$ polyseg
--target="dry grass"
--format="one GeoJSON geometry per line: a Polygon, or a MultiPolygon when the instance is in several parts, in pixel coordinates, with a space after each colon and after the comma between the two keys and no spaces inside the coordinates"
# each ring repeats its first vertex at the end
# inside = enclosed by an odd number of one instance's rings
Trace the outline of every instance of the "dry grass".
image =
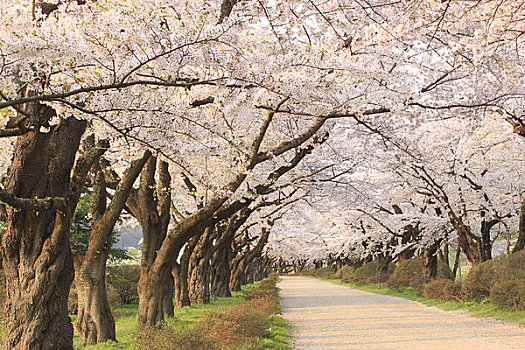
{"type": "Polygon", "coordinates": [[[278,296],[275,277],[261,282],[258,287],[245,293],[245,301],[235,304],[230,304],[217,310],[210,310],[204,316],[191,327],[184,329],[179,328],[175,325],[167,325],[162,329],[154,329],[150,328],[142,330],[137,337],[137,342],[141,349],[148,350],[210,350],[243,349],[263,349],[262,339],[268,332],[270,317],[274,314],[278,296]]]}

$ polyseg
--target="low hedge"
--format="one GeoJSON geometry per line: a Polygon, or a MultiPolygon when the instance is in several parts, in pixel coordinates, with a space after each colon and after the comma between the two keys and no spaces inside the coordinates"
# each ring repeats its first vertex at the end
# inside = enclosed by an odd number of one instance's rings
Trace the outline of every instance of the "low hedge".
{"type": "MultiPolygon", "coordinates": [[[[404,287],[410,287],[419,288],[424,284],[423,264],[422,257],[418,257],[410,259],[399,262],[396,270],[388,280],[388,284],[391,288],[396,289],[404,287]]],[[[452,279],[452,273],[448,265],[444,262],[438,259],[437,279],[452,279]]]]}

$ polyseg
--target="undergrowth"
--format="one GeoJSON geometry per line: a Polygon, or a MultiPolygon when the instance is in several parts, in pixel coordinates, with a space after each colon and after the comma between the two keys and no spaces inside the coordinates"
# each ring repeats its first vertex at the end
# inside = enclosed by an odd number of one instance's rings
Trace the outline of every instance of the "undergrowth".
{"type": "Polygon", "coordinates": [[[233,349],[289,349],[288,342],[289,332],[284,321],[274,314],[278,311],[278,303],[279,299],[276,276],[257,283],[253,288],[247,288],[237,300],[217,308],[211,308],[203,312],[197,312],[198,316],[194,318],[195,313],[191,312],[187,315],[177,315],[160,329],[143,329],[137,336],[137,343],[140,348],[146,350],[210,350],[233,349]]]}
{"type": "Polygon", "coordinates": [[[150,328],[139,332],[137,328],[137,316],[138,308],[137,304],[123,305],[114,310],[118,343],[110,342],[84,347],[79,337],[75,336],[75,350],[115,350],[119,349],[132,350],[195,350],[204,349],[208,350],[221,349],[263,349],[290,350],[290,332],[289,327],[283,319],[276,314],[280,311],[277,283],[277,275],[270,278],[250,285],[243,286],[241,292],[232,292],[232,298],[216,298],[208,304],[195,304],[189,307],[176,308],[174,317],[166,320],[161,328],[157,329],[150,328]]]}

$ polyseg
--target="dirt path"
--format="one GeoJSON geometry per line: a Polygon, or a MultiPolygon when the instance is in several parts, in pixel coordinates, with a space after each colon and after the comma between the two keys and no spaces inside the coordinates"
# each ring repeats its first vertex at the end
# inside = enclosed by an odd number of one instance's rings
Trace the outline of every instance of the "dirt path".
{"type": "Polygon", "coordinates": [[[465,350],[478,349],[482,350],[493,349],[501,350],[516,349],[525,349],[525,328],[508,325],[492,319],[479,319],[466,316],[464,312],[448,312],[396,297],[378,295],[310,278],[285,276],[280,284],[284,318],[291,323],[295,349],[444,349],[448,350],[457,349],[465,350]]]}

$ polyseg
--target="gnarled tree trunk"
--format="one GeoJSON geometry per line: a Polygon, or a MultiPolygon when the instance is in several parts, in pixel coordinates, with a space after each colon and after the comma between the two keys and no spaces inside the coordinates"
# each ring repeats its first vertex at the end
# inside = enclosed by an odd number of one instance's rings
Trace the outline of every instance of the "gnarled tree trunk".
{"type": "MultiPolygon", "coordinates": [[[[47,133],[40,132],[40,126],[19,137],[16,144],[12,163],[8,170],[5,193],[37,203],[36,197],[47,203],[43,205],[7,207],[7,229],[2,238],[2,248],[3,266],[6,276],[6,313],[7,319],[3,340],[5,349],[72,349],[73,328],[67,310],[67,302],[70,288],[73,278],[73,265],[72,256],[69,246],[69,231],[74,211],[80,195],[80,191],[91,164],[103,151],[95,150],[88,152],[79,160],[72,177],[71,172],[82,134],[83,134],[87,123],[73,118],[63,119],[47,133]]],[[[52,115],[48,106],[36,105],[30,113],[34,120],[33,125],[41,125],[47,122],[52,115]]]]}
{"type": "Polygon", "coordinates": [[[141,274],[138,285],[139,305],[139,325],[157,325],[165,316],[173,316],[173,278],[171,274],[172,266],[177,256],[164,263],[163,269],[153,276],[150,272],[151,266],[156,257],[157,252],[166,236],[170,218],[171,192],[171,177],[168,170],[168,164],[162,160],[157,162],[157,158],[152,156],[148,159],[140,177],[140,185],[138,190],[132,190],[126,203],[134,216],[138,221],[142,229],[143,239],[141,263],[141,274]],[[158,167],[159,185],[156,187],[155,175],[158,167]]]}
{"type": "Polygon", "coordinates": [[[230,265],[232,252],[231,247],[231,240],[228,245],[221,249],[217,249],[214,254],[212,261],[211,287],[210,290],[211,296],[216,297],[230,297],[231,293],[229,289],[230,275],[231,274],[230,265]]]}
{"type": "MultiPolygon", "coordinates": [[[[232,266],[232,274],[230,284],[230,290],[237,291],[241,290],[241,285],[246,284],[246,280],[248,273],[249,269],[253,262],[256,258],[260,257],[264,247],[267,244],[270,232],[270,229],[266,227],[263,227],[261,236],[258,241],[256,246],[252,249],[248,251],[239,259],[235,259],[234,262],[236,266],[232,266]]],[[[269,221],[268,226],[273,226],[273,221],[269,221]]]]}
{"type": "Polygon", "coordinates": [[[462,220],[449,208],[448,214],[450,221],[456,232],[458,236],[458,243],[461,249],[464,253],[471,265],[474,266],[479,263],[483,261],[481,255],[481,249],[478,242],[473,238],[470,228],[464,224],[462,220]]]}
{"type": "Polygon", "coordinates": [[[125,204],[134,182],[140,173],[145,163],[152,154],[147,150],[142,158],[134,161],[125,173],[115,190],[111,203],[106,207],[106,184],[102,170],[97,162],[93,166],[94,179],[93,184],[93,207],[92,211],[93,223],[87,250],[84,256],[78,254],[75,258],[75,283],[78,294],[78,314],[75,326],[85,344],[94,344],[111,340],[116,340],[115,329],[115,324],[107,298],[105,278],[106,264],[110,249],[113,229],[125,204]]]}
{"type": "Polygon", "coordinates": [[[207,227],[203,235],[201,235],[197,244],[190,257],[188,275],[189,296],[192,303],[210,303],[209,277],[210,275],[209,256],[209,252],[212,238],[213,238],[213,230],[209,227],[207,227]]]}
{"type": "Polygon", "coordinates": [[[186,246],[180,259],[180,263],[175,263],[172,274],[175,282],[175,296],[176,306],[179,307],[190,306],[190,301],[188,279],[188,274],[190,257],[198,242],[199,238],[198,236],[191,238],[186,246]]]}
{"type": "Polygon", "coordinates": [[[108,301],[105,281],[105,277],[107,253],[103,252],[93,259],[85,267],[82,261],[82,257],[75,258],[75,284],[78,295],[78,312],[75,326],[85,344],[94,344],[111,340],[116,340],[115,329],[115,322],[108,301]]]}

